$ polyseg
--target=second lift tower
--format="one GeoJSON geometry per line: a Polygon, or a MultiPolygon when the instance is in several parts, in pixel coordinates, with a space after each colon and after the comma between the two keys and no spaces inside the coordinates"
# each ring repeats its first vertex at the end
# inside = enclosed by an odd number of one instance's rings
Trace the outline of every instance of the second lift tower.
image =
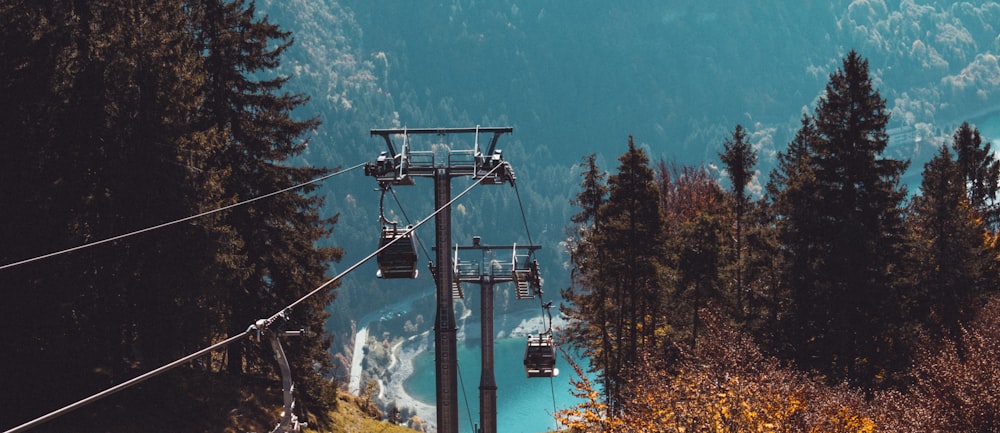
{"type": "Polygon", "coordinates": [[[501,151],[495,148],[500,136],[513,131],[511,127],[476,127],[469,128],[372,129],[369,134],[384,138],[387,148],[374,162],[365,164],[365,174],[374,177],[383,189],[393,185],[414,185],[414,178],[422,177],[434,179],[434,206],[438,212],[435,218],[435,264],[432,270],[436,287],[435,342],[437,424],[439,433],[458,433],[458,403],[456,326],[452,292],[453,270],[449,253],[451,242],[451,178],[456,177],[471,177],[480,183],[496,185],[515,181],[513,171],[502,158],[501,151]],[[474,138],[470,149],[449,149],[445,160],[437,161],[433,150],[414,150],[410,148],[410,135],[442,135],[473,134],[474,138]],[[480,146],[479,138],[483,133],[490,137],[487,146],[480,146]],[[394,140],[400,140],[398,148],[394,140]]]}

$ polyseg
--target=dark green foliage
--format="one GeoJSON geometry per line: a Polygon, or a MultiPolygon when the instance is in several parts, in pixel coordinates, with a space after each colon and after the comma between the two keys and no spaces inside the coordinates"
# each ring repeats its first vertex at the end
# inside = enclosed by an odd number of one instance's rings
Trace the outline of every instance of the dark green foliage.
{"type": "Polygon", "coordinates": [[[576,224],[569,229],[568,250],[572,264],[571,282],[570,286],[561,290],[561,295],[566,302],[560,305],[560,309],[567,317],[576,318],[568,324],[563,334],[567,336],[569,343],[579,348],[584,355],[591,359],[591,370],[597,372],[608,381],[608,376],[604,371],[610,364],[610,358],[612,353],[611,342],[608,332],[610,324],[610,312],[607,308],[609,292],[605,286],[594,283],[594,272],[600,268],[600,257],[588,235],[594,231],[598,211],[606,199],[605,173],[601,172],[596,164],[595,155],[591,154],[581,164],[581,190],[572,202],[580,206],[581,211],[570,219],[576,224]]]}
{"type": "MultiPolygon", "coordinates": [[[[564,311],[578,322],[580,334],[572,334],[570,342],[592,356],[593,367],[603,375],[605,396],[612,408],[619,397],[618,385],[625,370],[636,361],[636,354],[650,349],[657,344],[654,333],[660,320],[661,293],[659,279],[664,243],[663,220],[659,206],[659,193],[647,156],[629,137],[629,148],[619,159],[618,173],[611,175],[608,181],[608,197],[597,210],[592,231],[586,233],[573,254],[576,270],[575,287],[563,293],[572,306],[564,311]]],[[[600,177],[591,159],[584,175],[583,190],[577,202],[593,204],[602,196],[600,177]]]]}
{"type": "Polygon", "coordinates": [[[996,205],[997,194],[1000,189],[1000,161],[995,159],[989,142],[983,143],[979,130],[971,126],[966,121],[953,134],[952,146],[957,156],[957,163],[966,191],[966,195],[970,205],[983,219],[987,226],[995,231],[1000,223],[1000,210],[996,205]]]}
{"type": "MultiPolygon", "coordinates": [[[[969,182],[963,163],[969,165],[968,161],[956,161],[947,146],[943,146],[936,157],[927,163],[924,168],[920,195],[913,198],[909,220],[912,240],[907,267],[913,275],[913,286],[909,294],[909,316],[914,318],[930,332],[936,334],[939,329],[949,331],[952,337],[957,336],[958,326],[972,317],[976,300],[985,294],[995,279],[991,278],[994,250],[990,245],[983,214],[969,197],[979,195],[975,192],[996,187],[996,182],[969,182]]],[[[971,135],[966,123],[956,132],[953,147],[958,148],[963,137],[971,135]]]]}
{"type": "Polygon", "coordinates": [[[730,138],[723,143],[724,150],[719,157],[725,168],[730,180],[733,192],[736,197],[738,206],[745,206],[746,196],[746,189],[753,177],[753,169],[757,162],[757,153],[752,147],[751,143],[746,142],[746,133],[742,126],[737,124],[730,138]]]}
{"type": "Polygon", "coordinates": [[[593,224],[597,216],[598,211],[606,198],[608,190],[604,183],[606,174],[600,171],[596,164],[596,154],[592,153],[586,157],[581,165],[586,170],[582,174],[584,178],[580,185],[582,191],[578,194],[577,199],[571,201],[571,203],[579,207],[581,211],[570,219],[575,224],[582,225],[593,224]]]}
{"type": "Polygon", "coordinates": [[[748,204],[746,189],[754,174],[753,169],[757,162],[757,152],[753,149],[751,144],[746,142],[746,134],[742,126],[737,124],[733,132],[732,137],[724,142],[724,152],[719,155],[732,184],[732,199],[735,205],[735,218],[733,260],[735,269],[734,276],[734,288],[736,304],[736,311],[741,315],[749,316],[750,311],[744,311],[747,295],[745,291],[743,277],[744,268],[743,245],[743,222],[748,204]]]}
{"type": "MultiPolygon", "coordinates": [[[[190,121],[199,101],[189,84],[203,81],[194,53],[169,48],[191,46],[179,4],[161,3],[135,10],[111,1],[80,5],[68,1],[4,9],[4,19],[19,22],[5,29],[3,52],[19,52],[22,45],[38,51],[19,53],[3,66],[4,85],[19,97],[4,99],[2,113],[18,113],[4,118],[0,141],[13,144],[2,169],[13,194],[5,194],[1,260],[7,263],[98,240],[195,213],[203,207],[198,189],[201,173],[188,168],[202,166],[205,159],[190,121]]],[[[16,386],[29,394],[19,401],[25,410],[11,413],[35,414],[133,375],[137,367],[147,369],[204,346],[213,336],[205,331],[211,313],[204,309],[207,294],[190,276],[199,274],[210,257],[205,228],[193,225],[180,226],[12,270],[4,277],[12,297],[4,305],[5,327],[23,329],[4,364],[29,366],[15,381],[45,378],[49,386],[16,386]],[[53,389],[62,391],[52,400],[53,389]],[[72,364],[64,362],[71,352],[72,364]]]]}
{"type": "MultiPolygon", "coordinates": [[[[304,149],[301,136],[316,122],[292,120],[290,111],[306,102],[302,96],[280,94],[285,78],[256,79],[276,65],[289,36],[254,14],[253,6],[242,1],[159,1],[125,2],[108,0],[87,2],[7,2],[0,6],[0,86],[5,96],[0,102],[0,141],[4,147],[0,223],[0,263],[6,264],[148,227],[282,189],[315,177],[321,170],[287,167],[284,162],[304,149]]],[[[3,423],[22,422],[147,371],[241,331],[322,283],[328,262],[339,257],[339,250],[315,248],[316,241],[329,234],[333,220],[318,216],[319,200],[306,190],[108,244],[2,270],[5,301],[0,308],[1,324],[11,332],[1,365],[18,367],[19,374],[9,376],[5,413],[18,414],[3,423]]],[[[288,343],[287,348],[306,408],[322,410],[335,402],[323,377],[330,372],[329,341],[323,330],[329,291],[291,311],[292,324],[317,332],[317,336],[288,343]]],[[[228,358],[231,364],[258,374],[274,373],[274,360],[267,345],[243,347],[248,355],[228,358]]],[[[172,380],[149,386],[167,393],[190,385],[181,373],[172,380]]],[[[193,368],[211,372],[221,368],[217,358],[197,360],[193,368]]],[[[122,406],[154,404],[138,398],[118,400],[122,406]]],[[[101,410],[74,414],[81,419],[100,419],[101,410]]],[[[200,387],[188,387],[195,403],[200,387]]]]}
{"type": "MultiPolygon", "coordinates": [[[[199,50],[205,53],[205,67],[210,78],[206,84],[202,128],[217,132],[223,144],[209,159],[208,165],[229,175],[221,180],[221,188],[232,198],[247,198],[286,188],[318,176],[324,170],[315,168],[296,168],[279,164],[303,150],[306,144],[297,138],[316,125],[316,121],[296,121],[289,116],[292,109],[306,102],[302,95],[277,94],[287,78],[255,79],[255,75],[277,65],[282,52],[291,42],[288,34],[266,20],[256,19],[253,5],[240,1],[205,1],[194,11],[205,23],[197,35],[199,50]]],[[[319,198],[302,194],[282,194],[252,207],[237,208],[221,218],[220,225],[227,229],[224,235],[230,245],[239,246],[220,256],[216,264],[227,278],[219,282],[227,334],[238,333],[245,324],[276,310],[321,284],[326,263],[340,255],[338,249],[317,249],[313,243],[329,234],[327,226],[335,221],[321,219],[316,210],[322,205],[319,198]]],[[[297,370],[312,369],[315,362],[320,362],[319,375],[329,374],[332,364],[326,353],[330,343],[321,337],[292,344],[290,359],[298,361],[297,370]]],[[[327,316],[324,308],[332,299],[332,293],[326,292],[312,298],[293,312],[292,318],[320,330],[327,316]]],[[[271,364],[269,355],[255,349],[247,352],[251,362],[245,365],[243,346],[231,345],[228,352],[228,372],[238,374],[248,366],[254,369],[271,364]]],[[[320,389],[317,384],[306,385],[305,394],[316,397],[320,389]]],[[[308,195],[313,186],[302,190],[308,195]]]]}
{"type": "Polygon", "coordinates": [[[862,385],[875,385],[903,367],[894,346],[900,343],[894,331],[901,320],[898,265],[903,251],[904,235],[902,208],[906,190],[899,186],[899,177],[909,163],[880,157],[888,141],[885,129],[889,117],[885,110],[885,102],[872,86],[867,63],[852,51],[844,60],[842,68],[832,75],[812,119],[804,119],[802,128],[780,162],[779,171],[772,179],[780,242],[784,245],[784,274],[782,284],[789,293],[793,304],[792,312],[783,327],[801,367],[817,369],[834,380],[848,379],[862,385]]]}

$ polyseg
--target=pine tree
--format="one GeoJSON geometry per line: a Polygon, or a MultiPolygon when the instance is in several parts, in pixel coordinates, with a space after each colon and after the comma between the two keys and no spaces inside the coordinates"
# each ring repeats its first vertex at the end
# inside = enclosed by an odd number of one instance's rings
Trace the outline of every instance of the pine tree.
{"type": "Polygon", "coordinates": [[[770,200],[767,217],[774,230],[773,249],[776,253],[773,258],[772,268],[776,274],[769,295],[771,315],[768,321],[771,329],[775,330],[771,343],[776,352],[789,356],[794,356],[794,348],[802,341],[809,341],[812,328],[800,327],[800,323],[810,320],[809,311],[800,311],[800,306],[817,304],[818,300],[811,298],[813,291],[795,291],[796,288],[806,287],[812,280],[816,252],[812,252],[819,244],[818,233],[810,229],[811,225],[820,220],[819,208],[801,204],[819,201],[815,171],[812,162],[812,148],[819,137],[811,116],[803,115],[800,128],[786,150],[778,154],[778,165],[771,174],[767,189],[770,200]]]}
{"type": "Polygon", "coordinates": [[[990,228],[995,232],[1000,222],[1000,211],[996,204],[997,194],[1000,189],[1000,162],[995,159],[989,142],[983,143],[980,131],[967,122],[963,122],[953,135],[952,147],[957,155],[957,163],[964,181],[970,206],[978,212],[990,228]]]}
{"type": "MultiPolygon", "coordinates": [[[[280,93],[288,77],[257,78],[278,66],[281,54],[292,42],[288,33],[257,15],[252,2],[208,0],[192,12],[197,18],[199,50],[205,53],[205,65],[209,78],[205,87],[205,101],[200,118],[204,121],[203,129],[216,132],[222,145],[209,159],[209,165],[228,174],[220,182],[229,200],[250,198],[305,182],[324,172],[321,168],[294,167],[286,165],[288,160],[303,151],[308,143],[299,138],[318,123],[315,119],[302,121],[293,119],[290,112],[307,102],[306,96],[280,93]]],[[[341,251],[335,248],[317,248],[316,243],[328,235],[336,218],[320,218],[321,198],[309,195],[315,187],[309,186],[293,194],[282,194],[254,206],[236,208],[220,222],[230,229],[224,233],[235,252],[219,257],[215,263],[228,278],[216,282],[228,334],[240,332],[256,319],[268,315],[323,283],[323,274],[329,261],[339,259],[341,251]]],[[[311,297],[292,312],[292,321],[315,332],[316,336],[299,340],[287,349],[294,370],[304,375],[300,385],[305,392],[307,405],[333,405],[335,400],[321,400],[331,392],[323,377],[333,368],[328,352],[330,341],[323,325],[327,316],[325,306],[334,299],[330,290],[311,297]]],[[[245,369],[271,371],[273,360],[265,350],[244,351],[241,345],[231,345],[228,354],[229,373],[240,374],[245,369]]]]}
{"type": "MultiPolygon", "coordinates": [[[[107,238],[279,190],[312,178],[319,170],[284,166],[305,145],[299,137],[316,122],[291,120],[290,111],[306,101],[300,96],[279,94],[285,79],[256,80],[251,77],[275,66],[289,36],[259,17],[245,2],[119,1],[101,0],[89,2],[31,2],[0,6],[0,86],[13,97],[1,98],[0,139],[12,145],[0,164],[4,179],[0,207],[17,211],[0,213],[0,260],[4,264],[107,238]],[[206,10],[229,12],[207,19],[206,10]]],[[[71,402],[204,347],[235,329],[237,333],[320,284],[328,262],[339,257],[339,250],[315,246],[335,221],[318,217],[319,200],[305,190],[228,214],[224,213],[6,270],[3,278],[18,289],[0,307],[1,325],[18,330],[1,356],[2,364],[23,366],[20,374],[11,376],[11,388],[25,390],[5,409],[27,417],[71,402]]],[[[295,324],[317,332],[316,336],[294,342],[287,350],[305,406],[321,409],[335,403],[325,376],[330,368],[329,341],[322,327],[331,293],[323,293],[291,312],[295,324]]],[[[245,363],[255,372],[273,372],[273,357],[266,346],[245,363]]],[[[76,415],[103,427],[108,414],[96,410],[76,415]]],[[[173,401],[199,398],[197,386],[173,401]]],[[[194,368],[211,369],[213,363],[201,359],[194,368]]],[[[190,382],[159,382],[164,389],[190,382]]],[[[135,398],[124,406],[139,407],[143,398],[135,398]]],[[[73,427],[81,431],[100,428],[82,424],[73,427]]]]}
{"type": "Polygon", "coordinates": [[[571,221],[576,224],[570,230],[567,246],[572,264],[571,275],[571,285],[561,291],[561,295],[566,302],[560,306],[561,311],[568,317],[575,319],[569,322],[565,334],[571,343],[581,350],[583,354],[593,360],[600,360],[594,368],[607,364],[610,353],[609,345],[610,341],[606,334],[608,323],[604,305],[607,292],[603,286],[590,284],[588,278],[599,265],[598,258],[589,237],[595,226],[598,210],[606,199],[607,189],[605,182],[606,174],[597,167],[595,154],[590,154],[579,166],[584,170],[580,173],[583,178],[580,184],[581,190],[571,202],[581,208],[580,212],[572,216],[571,221]]]}
{"type": "MultiPolygon", "coordinates": [[[[620,396],[621,379],[629,366],[634,364],[638,353],[649,350],[656,345],[655,333],[661,302],[659,274],[662,266],[663,250],[663,221],[658,202],[659,193],[645,152],[635,145],[630,135],[628,149],[619,159],[618,173],[611,175],[608,181],[608,197],[596,214],[594,227],[580,243],[586,243],[586,257],[575,263],[588,265],[577,270],[580,274],[577,280],[587,285],[570,294],[572,319],[576,321],[576,329],[593,328],[586,334],[595,339],[588,341],[575,336],[570,343],[597,353],[596,366],[603,380],[605,396],[611,414],[615,414],[615,406],[620,396]]],[[[589,197],[599,197],[599,189],[595,187],[580,193],[589,197]]],[[[584,180],[588,183],[595,176],[591,175],[584,180]]]]}
{"type": "Polygon", "coordinates": [[[779,204],[779,219],[784,220],[782,240],[790,258],[785,284],[790,289],[795,307],[793,328],[803,332],[795,338],[797,359],[803,367],[819,369],[833,380],[849,379],[865,386],[877,385],[891,373],[900,371],[903,366],[893,347],[899,342],[895,331],[901,319],[898,282],[903,243],[902,206],[906,190],[899,185],[899,179],[909,162],[882,158],[888,139],[885,129],[889,117],[885,110],[885,102],[874,88],[868,74],[868,63],[853,51],[843,60],[843,67],[831,75],[814,117],[815,131],[800,131],[803,139],[808,138],[805,148],[809,158],[799,158],[790,171],[783,174],[785,184],[776,200],[779,204]]]}
{"type": "Polygon", "coordinates": [[[598,210],[606,198],[607,192],[607,188],[605,185],[605,173],[601,172],[596,163],[596,154],[592,153],[584,158],[584,162],[580,165],[586,170],[582,173],[583,179],[580,185],[582,189],[575,200],[571,200],[571,204],[578,206],[581,211],[571,217],[571,221],[576,224],[583,226],[594,224],[596,219],[598,210]]]}
{"type": "Polygon", "coordinates": [[[724,141],[724,151],[719,156],[731,181],[733,200],[735,204],[734,262],[735,266],[735,293],[737,313],[744,317],[748,312],[744,311],[745,293],[743,277],[744,268],[743,247],[743,225],[749,200],[745,191],[753,176],[753,168],[757,162],[757,154],[750,143],[746,143],[746,134],[741,125],[737,124],[730,139],[724,141]]]}
{"type": "Polygon", "coordinates": [[[966,193],[966,184],[959,164],[953,158],[947,146],[942,146],[938,154],[925,165],[921,187],[921,195],[914,197],[911,209],[910,226],[914,237],[910,263],[916,276],[910,298],[915,301],[908,316],[933,321],[922,323],[932,332],[941,328],[951,331],[951,337],[957,337],[961,322],[972,317],[966,310],[972,297],[984,289],[985,270],[990,266],[983,240],[984,226],[970,205],[966,193]]]}
{"type": "MultiPolygon", "coordinates": [[[[703,167],[681,166],[661,161],[658,167],[658,182],[660,194],[660,206],[665,217],[667,275],[669,280],[664,291],[666,300],[663,304],[663,314],[671,332],[660,331],[664,336],[663,346],[669,348],[679,343],[694,344],[701,326],[700,310],[711,305],[732,315],[735,303],[733,298],[724,292],[720,277],[725,264],[725,248],[723,240],[724,193],[718,182],[703,167]]],[[[667,356],[672,356],[672,347],[667,356]]]]}
{"type": "MultiPolygon", "coordinates": [[[[4,29],[2,51],[12,55],[0,71],[5,86],[16,98],[4,98],[3,112],[17,114],[3,119],[2,140],[16,144],[1,170],[18,193],[3,196],[3,208],[17,210],[3,215],[0,256],[7,263],[103,239],[192,214],[202,209],[202,171],[205,154],[190,119],[200,101],[198,87],[204,80],[181,3],[152,1],[141,5],[115,1],[31,3],[3,11],[3,21],[13,18],[18,23],[4,29]]],[[[10,409],[26,415],[84,396],[205,346],[211,339],[211,312],[204,310],[199,275],[210,250],[204,226],[181,225],[12,269],[4,278],[21,289],[2,313],[5,325],[22,329],[3,364],[24,366],[12,385],[26,391],[10,409]]]]}

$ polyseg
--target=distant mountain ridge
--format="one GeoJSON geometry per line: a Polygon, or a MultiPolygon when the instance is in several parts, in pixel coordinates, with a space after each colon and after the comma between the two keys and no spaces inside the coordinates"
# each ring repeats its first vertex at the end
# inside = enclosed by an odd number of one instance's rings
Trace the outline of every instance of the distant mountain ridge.
{"type": "Polygon", "coordinates": [[[534,2],[492,2],[458,1],[433,4],[413,3],[385,4],[365,2],[266,2],[262,9],[294,33],[305,54],[288,54],[308,70],[307,81],[327,80],[335,85],[315,88],[327,114],[372,110],[378,120],[420,126],[508,119],[536,145],[543,145],[558,153],[619,148],[625,134],[633,133],[658,154],[694,163],[715,158],[704,139],[719,135],[717,124],[729,128],[736,123],[786,126],[821,93],[824,81],[846,51],[854,48],[870,60],[873,76],[893,110],[895,123],[912,124],[952,118],[987,104],[1000,86],[996,57],[998,51],[999,3],[845,1],[780,8],[736,2],[630,2],[626,5],[551,0],[534,2]]]}
{"type": "MultiPolygon", "coordinates": [[[[598,153],[602,169],[613,169],[630,133],[649,150],[650,158],[716,166],[723,141],[737,123],[743,124],[760,155],[758,184],[765,182],[776,155],[791,140],[803,112],[810,112],[827,79],[847,51],[855,49],[870,61],[871,74],[893,115],[890,127],[910,135],[893,141],[890,156],[914,158],[910,170],[915,173],[964,116],[990,109],[1000,89],[1000,2],[837,1],[761,6],[752,2],[641,1],[624,4],[570,0],[409,2],[262,0],[257,9],[292,34],[296,42],[287,52],[280,72],[291,76],[288,88],[313,98],[302,116],[317,116],[325,123],[316,130],[303,164],[349,166],[374,158],[384,146],[367,135],[370,127],[513,126],[515,132],[501,141],[505,157],[514,165],[536,243],[543,244],[542,261],[550,294],[568,282],[561,246],[571,209],[569,202],[580,180],[574,166],[584,154],[598,153]]],[[[367,253],[377,231],[377,194],[370,192],[375,182],[357,176],[325,187],[327,212],[341,215],[332,243],[347,247],[346,265],[367,253]]],[[[493,188],[464,204],[465,218],[456,224],[457,238],[522,231],[512,192],[493,188]]],[[[373,279],[365,268],[345,282],[336,304],[393,295],[399,288],[373,279]]],[[[414,214],[428,210],[426,186],[399,192],[414,214]]]]}

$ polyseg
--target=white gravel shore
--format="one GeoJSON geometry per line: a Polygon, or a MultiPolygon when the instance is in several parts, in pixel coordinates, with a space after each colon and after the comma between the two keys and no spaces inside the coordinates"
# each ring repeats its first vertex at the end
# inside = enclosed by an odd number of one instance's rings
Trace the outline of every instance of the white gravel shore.
{"type": "MultiPolygon", "coordinates": [[[[436,431],[436,409],[434,405],[418,400],[406,392],[404,383],[411,375],[415,374],[414,370],[413,359],[431,346],[430,337],[430,330],[421,334],[409,338],[394,345],[391,349],[392,353],[388,371],[390,379],[380,384],[382,389],[382,401],[388,404],[394,402],[400,408],[410,407],[422,419],[427,431],[436,431]]],[[[419,374],[435,374],[431,372],[419,372],[419,374]]]]}
{"type": "MultiPolygon", "coordinates": [[[[414,372],[413,358],[425,351],[432,349],[433,343],[431,330],[394,344],[391,348],[391,357],[387,372],[388,379],[380,382],[379,400],[388,405],[394,402],[400,408],[410,408],[421,418],[427,431],[436,431],[436,409],[433,402],[425,402],[417,399],[406,392],[404,385],[405,381],[414,374],[425,374],[434,375],[434,371],[414,372]]],[[[518,338],[544,331],[546,322],[537,312],[524,312],[516,314],[509,314],[498,317],[494,324],[497,331],[496,338],[518,338]]],[[[356,375],[360,381],[360,365],[361,351],[356,340],[354,357],[351,375],[352,391],[356,375]]],[[[463,338],[467,335],[475,335],[478,339],[479,323],[466,323],[463,319],[458,338],[463,338]]],[[[560,317],[555,317],[553,327],[558,328],[566,322],[560,317]]],[[[367,339],[367,328],[358,331],[358,337],[367,339]]],[[[362,348],[365,340],[361,340],[362,348]]]]}

